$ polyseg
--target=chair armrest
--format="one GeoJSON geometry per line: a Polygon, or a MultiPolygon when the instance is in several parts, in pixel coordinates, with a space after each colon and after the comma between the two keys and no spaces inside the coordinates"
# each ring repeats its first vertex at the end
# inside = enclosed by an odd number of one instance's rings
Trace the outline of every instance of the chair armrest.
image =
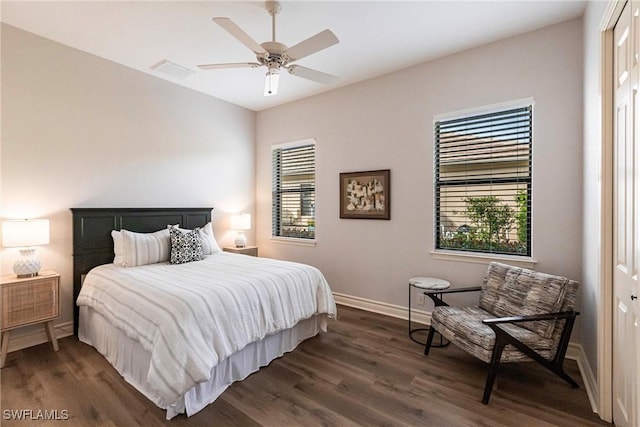
{"type": "Polygon", "coordinates": [[[424,290],[424,294],[433,300],[435,307],[444,306],[448,306],[448,304],[441,299],[442,294],[460,293],[465,292],[478,291],[482,290],[480,286],[476,286],[472,287],[468,287],[449,289],[432,289],[424,290]]]}
{"type": "MultiPolygon", "coordinates": [[[[503,348],[508,344],[512,345],[525,354],[540,363],[547,368],[560,375],[576,388],[577,384],[567,376],[562,369],[562,364],[564,360],[568,346],[575,319],[580,313],[576,311],[565,311],[567,312],[548,313],[525,316],[519,316],[488,319],[483,320],[483,323],[490,327],[495,334],[496,338],[494,350],[503,348]],[[564,325],[556,347],[555,354],[551,360],[547,357],[542,357],[538,352],[509,333],[507,329],[501,328],[499,325],[503,323],[515,323],[540,320],[551,320],[554,319],[565,319],[564,325]]],[[[500,358],[500,354],[496,357],[500,358]]]]}
{"type": "Polygon", "coordinates": [[[481,290],[481,286],[475,286],[471,287],[457,288],[449,289],[451,288],[445,289],[432,289],[424,290],[424,294],[426,295],[433,294],[442,294],[457,293],[464,292],[479,291],[481,290]]]}
{"type": "Polygon", "coordinates": [[[493,324],[508,323],[517,323],[521,322],[534,321],[548,320],[559,319],[574,318],[581,313],[574,311],[567,311],[569,312],[548,313],[525,316],[518,316],[497,318],[485,319],[482,322],[489,325],[493,324]]]}

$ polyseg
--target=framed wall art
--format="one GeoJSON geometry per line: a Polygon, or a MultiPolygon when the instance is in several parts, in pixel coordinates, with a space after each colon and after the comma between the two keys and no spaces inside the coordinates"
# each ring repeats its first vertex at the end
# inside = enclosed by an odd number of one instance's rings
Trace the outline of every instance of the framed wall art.
{"type": "Polygon", "coordinates": [[[340,218],[367,219],[377,219],[390,220],[390,169],[384,170],[340,173],[340,218]]]}

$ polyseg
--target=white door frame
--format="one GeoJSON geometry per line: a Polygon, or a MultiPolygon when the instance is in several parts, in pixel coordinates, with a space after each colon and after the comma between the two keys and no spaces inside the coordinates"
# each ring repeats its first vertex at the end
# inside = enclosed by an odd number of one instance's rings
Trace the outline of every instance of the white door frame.
{"type": "Polygon", "coordinates": [[[613,348],[613,192],[613,139],[614,131],[613,108],[613,29],[627,0],[610,0],[600,25],[601,35],[601,121],[602,125],[601,144],[601,191],[600,238],[601,242],[599,304],[597,316],[597,368],[598,396],[597,403],[599,416],[605,421],[612,422],[613,400],[613,366],[612,362],[613,348]]]}

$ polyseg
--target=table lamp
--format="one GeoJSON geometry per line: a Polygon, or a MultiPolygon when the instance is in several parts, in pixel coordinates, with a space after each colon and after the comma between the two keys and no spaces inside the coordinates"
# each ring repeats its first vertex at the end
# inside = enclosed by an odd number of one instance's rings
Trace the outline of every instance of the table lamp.
{"type": "Polygon", "coordinates": [[[37,276],[41,268],[41,263],[35,254],[35,250],[32,246],[44,245],[49,243],[50,239],[49,234],[49,220],[45,219],[25,219],[23,220],[3,220],[2,225],[2,243],[3,247],[18,247],[21,255],[16,261],[13,266],[13,270],[16,274],[18,278],[24,278],[37,276]]]}
{"type": "Polygon", "coordinates": [[[237,234],[235,241],[236,248],[242,248],[246,247],[247,239],[245,234],[245,230],[249,230],[251,227],[251,218],[250,214],[241,213],[239,214],[235,214],[231,216],[231,229],[236,230],[237,234]]]}

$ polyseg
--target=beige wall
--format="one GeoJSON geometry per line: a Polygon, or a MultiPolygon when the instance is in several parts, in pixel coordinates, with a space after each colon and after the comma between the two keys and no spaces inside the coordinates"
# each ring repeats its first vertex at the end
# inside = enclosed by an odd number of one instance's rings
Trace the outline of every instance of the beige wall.
{"type": "MultiPolygon", "coordinates": [[[[51,219],[51,244],[37,249],[44,267],[62,273],[62,316],[58,324],[72,321],[72,229],[70,207],[214,207],[214,230],[221,244],[231,244],[234,236],[228,230],[228,213],[236,211],[254,212],[255,113],[245,109],[181,87],[3,24],[2,29],[2,79],[1,214],[3,218],[42,217],[51,219]]],[[[12,274],[11,266],[17,255],[17,250],[3,249],[1,267],[2,274],[12,274]]],[[[251,233],[248,241],[255,241],[251,233]]]]}
{"type": "MultiPolygon", "coordinates": [[[[533,256],[538,261],[536,269],[581,280],[582,266],[582,65],[582,19],[576,19],[565,23],[474,49],[258,113],[257,130],[257,239],[262,255],[305,262],[318,266],[325,274],[335,292],[398,306],[406,306],[408,277],[419,275],[431,275],[451,280],[455,286],[479,283],[487,265],[456,261],[434,260],[430,253],[433,247],[433,116],[441,114],[530,97],[534,98],[533,167],[533,256]],[[317,150],[317,196],[316,247],[306,247],[276,243],[270,240],[271,196],[270,145],[305,138],[315,138],[317,150]],[[391,221],[339,219],[338,178],[340,172],[373,170],[391,168],[392,195],[391,221]]],[[[579,339],[579,329],[573,339],[579,339]]]]}
{"type": "MultiPolygon", "coordinates": [[[[400,306],[406,305],[407,278],[417,275],[433,275],[451,280],[455,286],[477,283],[487,266],[481,264],[433,259],[432,119],[434,115],[529,97],[534,97],[533,248],[537,269],[582,280],[582,273],[593,275],[584,264],[592,262],[593,250],[587,250],[583,260],[583,195],[582,144],[582,20],[575,20],[475,49],[258,113],[251,112],[2,24],[2,217],[50,217],[53,243],[38,250],[45,266],[63,273],[63,317],[60,322],[71,321],[71,230],[70,207],[115,206],[215,206],[216,233],[223,244],[232,242],[225,213],[240,210],[252,212],[254,190],[256,199],[255,236],[262,255],[305,262],[321,267],[335,292],[400,306]],[[316,247],[277,244],[271,241],[270,145],[313,137],[317,142],[316,247]],[[339,220],[338,173],[391,168],[392,194],[391,221],[339,220]]],[[[0,265],[3,274],[10,274],[15,251],[4,249],[0,265]]],[[[582,342],[596,341],[590,325],[582,342]]],[[[580,340],[580,321],[573,340],[580,340]]],[[[585,162],[594,160],[585,152],[585,162]]]]}

